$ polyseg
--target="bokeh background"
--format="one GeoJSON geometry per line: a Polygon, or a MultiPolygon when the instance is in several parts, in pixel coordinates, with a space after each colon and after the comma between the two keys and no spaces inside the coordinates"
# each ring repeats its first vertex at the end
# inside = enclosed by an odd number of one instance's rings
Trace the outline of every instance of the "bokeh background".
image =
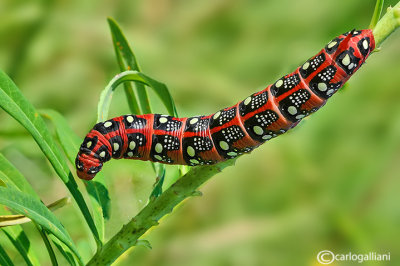
{"type": "MultiPolygon", "coordinates": [[[[400,82],[400,30],[385,41],[381,52],[372,55],[365,66],[352,78],[345,89],[330,100],[327,105],[289,133],[282,135],[239,159],[234,167],[227,168],[200,189],[205,195],[185,201],[144,237],[152,243],[153,250],[139,247],[129,250],[116,265],[192,265],[317,265],[316,256],[319,251],[327,249],[337,253],[391,252],[391,262],[369,262],[362,265],[400,265],[400,82]]],[[[118,71],[106,18],[111,15],[120,24],[135,53],[144,73],[168,85],[181,116],[208,114],[233,104],[291,71],[317,52],[333,37],[351,29],[368,27],[375,4],[374,0],[340,1],[336,0],[264,1],[225,0],[207,1],[194,0],[88,1],[45,0],[41,1],[3,0],[0,4],[0,67],[12,77],[26,97],[38,108],[53,108],[64,115],[75,132],[83,138],[94,123],[100,91],[118,71]]],[[[23,128],[0,110],[0,151],[19,168],[47,204],[68,194],[39,149],[23,128]]],[[[107,223],[107,239],[116,232],[145,205],[152,188],[154,174],[148,162],[114,160],[104,166],[112,204],[111,218],[107,223]]],[[[73,204],[55,212],[70,233],[87,260],[94,246],[83,220],[73,204]]],[[[110,116],[130,113],[121,89],[115,93],[110,116]]],[[[50,263],[34,228],[29,224],[24,226],[32,239],[37,239],[35,246],[44,264],[50,263]]],[[[156,112],[166,112],[151,92],[152,106],[156,112]]],[[[17,264],[23,262],[18,254],[10,249],[10,254],[17,264]]],[[[0,243],[7,246],[5,236],[1,234],[0,243]]],[[[334,265],[355,265],[348,262],[334,265]]],[[[397,0],[385,2],[394,5],[397,0]]]]}

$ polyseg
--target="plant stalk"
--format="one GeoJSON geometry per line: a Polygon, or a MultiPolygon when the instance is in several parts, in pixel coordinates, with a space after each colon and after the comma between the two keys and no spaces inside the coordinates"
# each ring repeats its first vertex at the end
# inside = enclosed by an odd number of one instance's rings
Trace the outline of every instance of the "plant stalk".
{"type": "Polygon", "coordinates": [[[375,39],[376,47],[379,47],[385,39],[399,27],[400,27],[400,2],[399,2],[393,7],[389,7],[386,13],[378,22],[373,30],[374,37],[375,39]]]}
{"type": "Polygon", "coordinates": [[[158,221],[164,216],[172,211],[174,207],[188,197],[202,195],[197,190],[200,185],[216,174],[222,171],[225,167],[233,165],[236,160],[232,159],[212,166],[203,166],[195,167],[159,196],[152,201],[145,207],[129,222],[110,240],[97,252],[87,265],[109,265],[115,261],[118,257],[131,247],[137,245],[141,236],[153,226],[158,225],[158,221]]]}

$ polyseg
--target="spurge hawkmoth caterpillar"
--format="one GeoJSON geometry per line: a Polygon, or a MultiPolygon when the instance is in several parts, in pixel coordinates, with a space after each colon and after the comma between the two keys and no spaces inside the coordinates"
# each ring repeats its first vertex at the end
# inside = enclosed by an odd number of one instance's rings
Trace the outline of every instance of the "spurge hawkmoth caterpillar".
{"type": "Polygon", "coordinates": [[[251,151],[266,141],[285,132],[298,124],[300,120],[322,107],[326,102],[360,67],[375,47],[374,37],[371,30],[353,30],[335,38],[330,42],[316,55],[308,60],[293,72],[280,78],[273,84],[268,86],[263,90],[255,93],[233,106],[219,111],[211,115],[184,118],[180,118],[157,114],[133,115],[126,115],[118,117],[96,124],[84,139],[76,159],[77,174],[81,179],[91,180],[101,169],[103,164],[112,158],[118,159],[123,158],[145,160],[169,164],[198,165],[217,163],[251,151]]]}

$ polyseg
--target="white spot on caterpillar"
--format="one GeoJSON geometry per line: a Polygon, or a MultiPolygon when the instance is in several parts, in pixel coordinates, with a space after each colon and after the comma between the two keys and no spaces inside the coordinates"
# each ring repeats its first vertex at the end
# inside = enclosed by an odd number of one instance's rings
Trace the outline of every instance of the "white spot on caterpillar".
{"type": "Polygon", "coordinates": [[[353,68],[355,65],[354,63],[351,63],[348,67],[349,70],[353,68]]]}
{"type": "Polygon", "coordinates": [[[262,138],[262,139],[267,140],[272,138],[272,136],[270,135],[264,135],[262,138]]]}
{"type": "Polygon", "coordinates": [[[113,143],[113,149],[114,151],[118,151],[119,149],[119,144],[117,143],[113,143]]]}
{"type": "Polygon", "coordinates": [[[251,96],[247,97],[244,101],[244,105],[248,105],[251,101],[252,97],[251,99],[251,96]]]}
{"type": "Polygon", "coordinates": [[[104,158],[106,154],[106,153],[107,152],[103,151],[98,155],[103,158],[104,158]]]}
{"type": "Polygon", "coordinates": [[[131,141],[129,145],[129,147],[132,151],[136,146],[136,143],[133,141],[131,141]]]}
{"type": "Polygon", "coordinates": [[[133,152],[128,152],[127,154],[129,157],[133,157],[133,152]]]}
{"type": "Polygon", "coordinates": [[[190,162],[194,164],[199,164],[199,161],[195,159],[191,159],[190,162]]]}
{"type": "Polygon", "coordinates": [[[112,122],[108,121],[104,123],[104,127],[108,128],[108,127],[112,126],[112,122]]]}
{"type": "Polygon", "coordinates": [[[328,96],[329,95],[333,94],[334,90],[332,89],[331,89],[327,91],[328,96]]]}
{"type": "Polygon", "coordinates": [[[194,157],[195,155],[195,151],[193,147],[192,146],[188,146],[187,148],[187,152],[189,156],[194,157]]]}
{"type": "Polygon", "coordinates": [[[304,63],[302,67],[304,70],[308,69],[308,68],[310,64],[311,63],[308,62],[304,63]]]}
{"type": "Polygon", "coordinates": [[[213,118],[214,120],[217,119],[218,119],[218,118],[221,114],[221,113],[219,110],[218,112],[214,114],[213,118]]]}
{"type": "Polygon", "coordinates": [[[92,141],[88,141],[86,145],[88,149],[92,144],[92,141]]]}
{"type": "Polygon", "coordinates": [[[154,155],[154,156],[157,160],[162,161],[162,157],[159,155],[154,155]]]}
{"type": "Polygon", "coordinates": [[[194,118],[192,119],[191,119],[189,123],[192,125],[198,122],[199,119],[198,118],[194,118]]]}
{"type": "Polygon", "coordinates": [[[324,83],[318,83],[318,89],[321,91],[326,91],[327,89],[327,85],[324,83]]]}
{"type": "Polygon", "coordinates": [[[126,119],[129,123],[132,123],[134,120],[132,116],[127,116],[126,119]]]}
{"type": "Polygon", "coordinates": [[[365,39],[362,44],[364,49],[367,50],[368,48],[368,41],[365,39]]]}
{"type": "Polygon", "coordinates": [[[289,106],[288,109],[289,114],[294,115],[297,113],[297,110],[295,106],[289,106]]]}
{"type": "Polygon", "coordinates": [[[255,133],[255,134],[260,135],[264,134],[263,133],[263,129],[259,126],[255,126],[254,125],[253,130],[255,133]]]}
{"type": "Polygon", "coordinates": [[[219,143],[219,147],[220,145],[221,149],[226,150],[230,149],[229,148],[229,147],[228,143],[224,141],[220,141],[219,143]]]}
{"type": "Polygon", "coordinates": [[[333,41],[329,43],[327,47],[330,48],[334,47],[337,43],[337,41],[333,41]]]}
{"type": "Polygon", "coordinates": [[[169,120],[165,117],[160,117],[159,120],[160,123],[165,123],[169,120]]]}
{"type": "Polygon", "coordinates": [[[350,57],[347,53],[344,58],[342,60],[342,64],[346,66],[350,64],[350,57]]]}
{"type": "Polygon", "coordinates": [[[305,115],[301,114],[299,115],[298,115],[294,118],[298,119],[301,119],[305,117],[305,115]]]}
{"type": "Polygon", "coordinates": [[[161,143],[157,143],[155,146],[155,150],[157,153],[161,153],[163,149],[163,147],[161,143]]]}
{"type": "Polygon", "coordinates": [[[278,88],[282,86],[283,85],[283,81],[282,80],[278,80],[275,84],[276,87],[278,88]]]}
{"type": "Polygon", "coordinates": [[[228,153],[227,154],[227,155],[232,156],[237,156],[237,153],[235,152],[230,152],[228,153]]]}

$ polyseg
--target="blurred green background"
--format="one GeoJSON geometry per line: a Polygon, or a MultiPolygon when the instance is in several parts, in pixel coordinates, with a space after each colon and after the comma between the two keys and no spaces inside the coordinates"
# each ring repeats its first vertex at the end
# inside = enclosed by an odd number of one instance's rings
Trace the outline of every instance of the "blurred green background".
{"type": "MultiPolygon", "coordinates": [[[[117,265],[318,265],[316,254],[325,248],[336,253],[366,253],[371,251],[392,254],[390,263],[367,262],[362,265],[400,265],[400,163],[400,82],[400,30],[385,41],[381,52],[373,54],[366,64],[350,81],[345,89],[330,100],[327,105],[289,133],[273,140],[238,160],[235,166],[226,169],[200,189],[205,195],[185,201],[144,237],[152,243],[153,251],[140,246],[132,249],[121,257],[117,265]]],[[[118,71],[106,18],[111,15],[120,24],[135,53],[144,73],[168,85],[181,116],[208,114],[233,104],[291,71],[317,52],[335,36],[354,28],[360,29],[368,26],[375,4],[374,0],[335,1],[331,0],[269,1],[219,0],[215,1],[183,0],[177,1],[165,0],[63,1],[45,0],[41,1],[3,0],[0,4],[0,68],[11,76],[27,98],[38,108],[53,108],[64,115],[76,133],[83,138],[95,122],[99,93],[118,71]]],[[[35,143],[20,125],[0,110],[0,150],[29,180],[46,204],[68,194],[35,143]]],[[[154,174],[148,162],[115,160],[104,166],[112,203],[111,219],[107,222],[107,239],[113,235],[145,205],[152,188],[154,174]]],[[[71,204],[55,212],[70,233],[87,260],[94,245],[81,216],[71,204]]],[[[129,113],[124,94],[122,89],[114,95],[110,117],[129,113]]],[[[36,241],[34,247],[42,257],[42,261],[50,263],[33,225],[23,226],[36,241]]],[[[155,112],[165,112],[155,95],[151,93],[155,112]]],[[[17,264],[23,260],[11,248],[10,253],[17,264]]],[[[1,233],[0,244],[8,246],[5,236],[1,233]]],[[[333,265],[353,265],[357,262],[337,263],[333,265]]],[[[394,5],[397,0],[385,2],[394,5]]]]}

